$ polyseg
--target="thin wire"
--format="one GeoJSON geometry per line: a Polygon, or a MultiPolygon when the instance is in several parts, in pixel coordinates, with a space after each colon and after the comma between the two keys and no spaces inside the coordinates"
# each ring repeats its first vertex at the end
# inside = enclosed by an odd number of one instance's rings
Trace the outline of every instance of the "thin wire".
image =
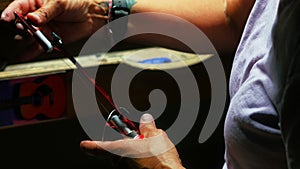
{"type": "Polygon", "coordinates": [[[87,81],[89,81],[92,86],[96,88],[96,91],[98,91],[100,95],[96,95],[100,102],[100,106],[101,104],[103,109],[105,109],[106,113],[106,114],[101,113],[105,118],[108,123],[106,124],[109,125],[116,130],[123,134],[124,131],[126,136],[128,133],[130,137],[137,137],[141,138],[140,135],[135,135],[139,133],[136,131],[138,131],[133,123],[121,114],[121,110],[116,106],[111,98],[100,85],[97,84],[96,80],[89,76],[88,74],[76,59],[66,51],[62,44],[62,42],[59,36],[58,36],[53,32],[52,34],[53,38],[53,42],[52,42],[55,47],[54,49],[61,53],[66,57],[76,66],[79,71],[79,73],[77,70],[77,76],[78,74],[81,78],[85,77],[87,81]],[[118,113],[113,116],[118,119],[111,119],[110,116],[113,112],[118,113]],[[108,102],[109,105],[104,106],[105,105],[101,103],[101,101],[104,102],[104,101],[108,102]],[[108,110],[106,106],[111,106],[109,110],[108,110]],[[121,120],[123,124],[118,124],[121,120]],[[102,101],[100,97],[101,96],[103,97],[102,101]],[[120,129],[119,127],[123,128],[125,130],[120,129]],[[127,130],[131,131],[127,133],[127,130]]]}
{"type": "MultiPolygon", "coordinates": [[[[61,47],[60,48],[56,47],[54,49],[59,52],[60,52],[71,61],[73,65],[71,65],[65,59],[63,60],[72,70],[74,65],[75,65],[75,69],[76,67],[79,71],[75,72],[75,73],[84,83],[87,87],[88,88],[89,88],[88,84],[79,73],[80,73],[89,81],[92,86],[96,88],[96,89],[114,109],[108,110],[106,106],[100,101],[99,105],[100,104],[107,114],[106,116],[107,116],[115,109],[116,110],[118,110],[117,106],[114,104],[112,100],[102,87],[98,85],[96,81],[88,75],[88,74],[77,60],[69,54],[66,50],[61,47]]],[[[99,100],[99,95],[96,94],[96,96],[99,100]]]]}

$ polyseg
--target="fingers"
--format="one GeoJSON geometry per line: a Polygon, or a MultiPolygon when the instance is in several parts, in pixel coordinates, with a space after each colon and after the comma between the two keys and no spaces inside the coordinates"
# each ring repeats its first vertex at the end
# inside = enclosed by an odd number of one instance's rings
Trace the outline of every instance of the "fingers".
{"type": "Polygon", "coordinates": [[[161,154],[162,154],[173,148],[174,148],[174,144],[170,141],[166,135],[167,134],[160,134],[149,138],[139,139],[127,139],[112,141],[83,141],[81,144],[81,148],[86,152],[91,155],[98,156],[102,156],[105,154],[107,155],[109,153],[124,157],[135,158],[142,158],[155,156],[161,154]]]}
{"type": "Polygon", "coordinates": [[[105,156],[113,154],[121,156],[130,156],[134,154],[135,155],[139,153],[136,148],[138,147],[138,148],[142,147],[141,144],[137,143],[140,141],[126,140],[119,140],[115,141],[82,141],[80,144],[81,149],[88,154],[94,156],[98,157],[105,156]]]}
{"type": "Polygon", "coordinates": [[[32,43],[28,45],[29,46],[25,48],[27,49],[21,54],[23,55],[19,56],[18,60],[22,62],[28,61],[33,59],[40,55],[44,52],[44,49],[35,41],[32,42],[32,43]]]}
{"type": "Polygon", "coordinates": [[[13,21],[15,18],[14,14],[12,13],[15,11],[19,12],[17,13],[22,13],[23,15],[22,9],[23,3],[22,3],[19,1],[14,1],[9,5],[8,6],[2,13],[1,16],[1,20],[3,20],[7,22],[13,21]]]}
{"type": "Polygon", "coordinates": [[[44,53],[44,48],[33,38],[23,33],[15,35],[14,39],[16,43],[15,42],[15,47],[18,48],[17,56],[14,58],[10,58],[12,59],[19,62],[23,62],[31,60],[44,53]]]}
{"type": "Polygon", "coordinates": [[[47,1],[44,5],[35,11],[30,13],[28,13],[27,17],[34,23],[39,26],[44,25],[54,18],[59,15],[63,12],[64,8],[63,8],[65,4],[63,2],[65,1],[47,1]]]}
{"type": "Polygon", "coordinates": [[[23,15],[27,14],[27,13],[35,10],[42,5],[42,0],[16,0],[9,4],[7,8],[5,8],[1,15],[1,20],[3,20],[7,22],[10,22],[14,20],[15,19],[14,12],[15,11],[23,15]]]}
{"type": "Polygon", "coordinates": [[[156,128],[153,117],[149,114],[145,114],[141,116],[140,125],[140,132],[146,137],[143,139],[127,139],[112,141],[83,141],[80,146],[86,152],[91,155],[97,156],[110,153],[115,154],[119,156],[134,158],[141,158],[150,157],[164,153],[173,148],[174,148],[174,144],[170,141],[167,135],[161,130],[156,128]]]}
{"type": "Polygon", "coordinates": [[[22,13],[20,12],[22,4],[21,5],[20,1],[13,1],[13,2],[9,4],[7,8],[5,8],[1,15],[1,20],[3,20],[9,22],[14,20],[15,18],[13,12],[14,11],[18,11],[16,12],[22,13]]]}
{"type": "Polygon", "coordinates": [[[97,142],[93,141],[90,141],[86,140],[88,141],[82,141],[80,144],[80,148],[86,153],[92,156],[96,156],[99,157],[103,156],[107,156],[109,153],[98,145],[97,142]]]}
{"type": "Polygon", "coordinates": [[[1,16],[1,20],[7,21],[8,22],[12,21],[16,18],[15,17],[13,13],[15,11],[23,15],[27,15],[28,18],[35,24],[39,26],[47,23],[54,18],[59,15],[63,12],[63,8],[65,5],[65,1],[53,0],[49,1],[45,1],[43,5],[43,0],[17,0],[19,1],[14,1],[2,12],[1,16]]]}
{"type": "Polygon", "coordinates": [[[135,140],[129,139],[131,140],[127,140],[107,141],[82,141],[80,145],[81,147],[87,154],[95,156],[102,156],[112,154],[125,157],[130,157],[134,156],[135,157],[141,154],[142,153],[149,153],[144,148],[148,147],[145,142],[141,142],[140,140],[135,140]]]}

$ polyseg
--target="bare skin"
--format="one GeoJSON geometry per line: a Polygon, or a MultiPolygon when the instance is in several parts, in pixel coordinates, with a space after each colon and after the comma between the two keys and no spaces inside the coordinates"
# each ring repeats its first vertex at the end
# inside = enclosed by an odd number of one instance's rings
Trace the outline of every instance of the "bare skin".
{"type": "MultiPolygon", "coordinates": [[[[160,12],[177,16],[191,22],[204,32],[212,42],[217,50],[220,54],[233,53],[238,45],[242,32],[250,11],[254,3],[254,0],[200,0],[196,1],[188,0],[184,1],[164,0],[137,0],[131,9],[131,13],[152,12],[160,12]]],[[[1,20],[9,22],[15,20],[13,12],[16,11],[31,19],[35,25],[40,27],[47,36],[53,31],[62,37],[64,42],[73,42],[89,36],[98,29],[105,24],[108,18],[104,14],[108,12],[106,7],[99,6],[99,0],[16,0],[7,7],[2,13],[1,20]]],[[[145,114],[140,123],[140,131],[147,138],[143,140],[131,139],[118,140],[110,142],[92,141],[83,141],[80,146],[89,154],[96,155],[109,152],[109,150],[117,149],[127,153],[126,155],[132,156],[137,150],[130,145],[137,145],[144,148],[143,152],[151,152],[152,148],[148,146],[148,140],[155,136],[162,139],[152,139],[151,144],[162,144],[169,145],[170,149],[162,154],[153,154],[153,156],[142,158],[132,158],[130,159],[135,168],[184,168],[182,165],[176,149],[169,139],[164,131],[157,129],[151,116],[145,114]]],[[[141,43],[147,43],[168,46],[168,39],[158,39],[150,36],[147,39],[138,37],[132,40],[141,43]]],[[[42,53],[42,48],[36,42],[31,41],[31,48],[28,49],[26,58],[31,58],[42,53]]],[[[165,24],[178,24],[173,20],[167,20],[165,24]]],[[[134,25],[129,29],[139,29],[140,27],[134,25]]],[[[157,19],[164,19],[158,17],[157,19]]]]}

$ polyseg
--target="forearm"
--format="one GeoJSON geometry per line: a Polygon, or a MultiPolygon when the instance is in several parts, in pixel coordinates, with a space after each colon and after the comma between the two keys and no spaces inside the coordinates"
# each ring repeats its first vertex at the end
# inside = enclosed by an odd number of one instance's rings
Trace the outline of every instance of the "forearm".
{"type": "MultiPolygon", "coordinates": [[[[196,1],[188,0],[184,1],[168,0],[136,0],[136,4],[134,4],[131,10],[131,14],[146,12],[159,12],[174,15],[186,20],[201,29],[211,41],[217,50],[221,53],[233,53],[237,46],[245,23],[254,1],[252,0],[240,0],[236,1],[230,0],[200,0],[196,1]]],[[[166,38],[157,38],[147,35],[147,43],[165,46],[170,43],[170,39],[166,38]]],[[[169,28],[171,30],[173,26],[185,26],[175,20],[164,19],[164,25],[170,24],[169,28]]],[[[136,26],[132,23],[129,31],[136,31],[136,29],[144,29],[142,25],[136,26]]],[[[133,40],[142,43],[144,43],[146,38],[142,39],[137,37],[133,40]]],[[[159,20],[164,18],[157,17],[153,20],[159,20]]],[[[144,27],[148,24],[144,23],[144,27]]]]}
{"type": "MultiPolygon", "coordinates": [[[[147,28],[164,29],[170,32],[175,28],[187,33],[186,38],[194,40],[196,39],[193,35],[189,34],[189,29],[186,29],[186,21],[193,24],[203,32],[210,40],[220,54],[233,54],[237,46],[246,21],[253,4],[255,0],[199,0],[195,1],[189,0],[182,1],[176,0],[136,0],[131,9],[131,14],[150,12],[155,12],[158,14],[153,17],[149,17],[149,22],[138,23],[129,18],[128,33],[135,32],[147,28]],[[161,13],[169,14],[169,16],[177,16],[165,18],[161,13]]],[[[16,10],[24,14],[29,13],[28,17],[37,25],[43,25],[47,24],[53,19],[56,23],[51,25],[52,31],[60,32],[65,42],[73,41],[83,37],[89,36],[104,24],[106,19],[105,14],[107,10],[102,8],[98,3],[108,1],[106,0],[27,0],[14,1],[2,14],[1,20],[12,21],[14,17],[12,12],[16,10]],[[74,31],[78,32],[80,29],[81,34],[77,33],[74,37],[74,31]],[[35,12],[34,16],[31,12],[35,12]]],[[[166,36],[160,36],[152,34],[145,34],[143,35],[130,38],[133,42],[148,45],[156,45],[186,50],[188,48],[182,43],[166,36]]]]}

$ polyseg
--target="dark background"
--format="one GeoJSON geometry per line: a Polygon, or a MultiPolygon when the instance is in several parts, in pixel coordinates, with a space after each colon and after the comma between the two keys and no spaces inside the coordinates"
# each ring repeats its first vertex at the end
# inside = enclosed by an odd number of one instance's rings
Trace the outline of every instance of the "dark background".
{"type": "MultiPolygon", "coordinates": [[[[76,118],[65,119],[42,123],[8,128],[0,128],[0,159],[1,167],[10,168],[28,168],[32,169],[37,168],[41,169],[60,168],[112,168],[111,161],[106,158],[97,158],[88,156],[81,151],[79,145],[81,140],[89,139],[76,118]]],[[[191,67],[200,86],[201,104],[199,115],[193,128],[184,140],[177,145],[177,148],[183,163],[186,168],[200,168],[221,169],[224,162],[223,122],[222,120],[214,134],[203,144],[198,143],[199,135],[207,115],[210,104],[210,84],[204,67],[201,63],[191,67]]],[[[135,85],[145,92],[154,88],[162,88],[167,94],[169,103],[162,117],[156,120],[158,128],[166,129],[173,123],[168,119],[175,119],[179,101],[177,97],[179,97],[177,87],[168,76],[162,72],[158,71],[144,71],[135,80],[135,85]]],[[[12,23],[6,23],[0,22],[0,56],[2,65],[18,63],[17,58],[27,46],[18,46],[13,39],[17,31],[12,23]]],[[[106,66],[102,69],[104,73],[99,75],[104,79],[102,82],[105,87],[109,86],[112,75],[116,65],[106,66]]],[[[75,55],[79,52],[83,41],[68,45],[68,49],[75,55]]],[[[51,59],[58,57],[54,53],[41,56],[32,61],[51,59]]],[[[133,92],[131,97],[135,100],[141,100],[146,97],[147,93],[143,93],[136,94],[133,92]]],[[[143,109],[148,106],[136,101],[136,107],[143,109]]],[[[224,112],[223,121],[225,116],[224,112]]]]}

